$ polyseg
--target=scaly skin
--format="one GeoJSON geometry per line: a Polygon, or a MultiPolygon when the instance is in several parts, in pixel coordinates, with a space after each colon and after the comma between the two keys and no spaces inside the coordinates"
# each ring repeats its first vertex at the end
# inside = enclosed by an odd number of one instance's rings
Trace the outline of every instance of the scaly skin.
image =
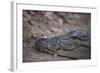
{"type": "MultiPolygon", "coordinates": [[[[49,54],[54,54],[55,57],[58,55],[60,54],[57,54],[57,51],[62,50],[69,51],[73,51],[79,47],[82,46],[86,47],[90,47],[90,36],[89,38],[90,34],[89,36],[88,31],[80,30],[74,30],[64,35],[59,36],[51,38],[41,38],[36,41],[35,45],[36,49],[37,49],[42,52],[51,53],[49,54]]],[[[62,56],[64,57],[63,54],[62,56]]]]}

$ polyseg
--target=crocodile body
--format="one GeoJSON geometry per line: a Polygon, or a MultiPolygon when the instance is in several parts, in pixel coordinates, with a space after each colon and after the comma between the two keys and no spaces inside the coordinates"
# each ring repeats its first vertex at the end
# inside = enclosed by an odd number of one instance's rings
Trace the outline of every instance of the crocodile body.
{"type": "Polygon", "coordinates": [[[69,51],[73,51],[81,46],[87,47],[90,48],[90,35],[88,31],[82,30],[74,30],[66,34],[58,36],[51,38],[42,38],[38,39],[35,43],[35,48],[42,52],[46,52],[52,54],[54,54],[54,56],[60,55],[57,53],[59,50],[69,51]]]}

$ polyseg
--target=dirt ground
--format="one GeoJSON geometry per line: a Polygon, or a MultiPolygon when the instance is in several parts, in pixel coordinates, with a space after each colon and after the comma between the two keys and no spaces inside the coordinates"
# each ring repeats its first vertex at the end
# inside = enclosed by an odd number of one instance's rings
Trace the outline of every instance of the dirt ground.
{"type": "MultiPolygon", "coordinates": [[[[45,11],[41,11],[27,10],[23,10],[23,61],[24,63],[28,62],[32,62],[49,61],[54,61],[69,60],[73,60],[67,57],[59,57],[61,56],[53,57],[55,56],[47,53],[42,53],[37,50],[34,46],[35,41],[39,39],[39,38],[46,37],[52,37],[64,34],[72,30],[77,29],[88,29],[90,30],[91,15],[88,13],[79,13],[63,12],[59,12],[45,11]]],[[[69,55],[75,56],[75,54],[70,54],[71,53],[66,52],[67,54],[65,55],[71,56],[69,55]]],[[[76,53],[78,51],[74,52],[76,53]]],[[[88,52],[90,52],[89,50],[88,52]]]]}

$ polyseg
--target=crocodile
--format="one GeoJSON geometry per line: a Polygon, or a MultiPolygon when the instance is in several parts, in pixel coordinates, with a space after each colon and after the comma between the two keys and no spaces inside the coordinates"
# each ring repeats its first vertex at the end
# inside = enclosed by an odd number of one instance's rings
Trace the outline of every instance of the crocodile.
{"type": "Polygon", "coordinates": [[[38,39],[35,43],[35,48],[41,52],[44,52],[52,54],[56,57],[57,56],[68,57],[74,59],[78,59],[73,57],[57,54],[59,53],[57,52],[61,50],[66,51],[73,51],[80,47],[85,47],[90,48],[90,35],[89,31],[81,29],[77,30],[73,30],[63,35],[58,36],[50,38],[42,38],[38,39]]]}

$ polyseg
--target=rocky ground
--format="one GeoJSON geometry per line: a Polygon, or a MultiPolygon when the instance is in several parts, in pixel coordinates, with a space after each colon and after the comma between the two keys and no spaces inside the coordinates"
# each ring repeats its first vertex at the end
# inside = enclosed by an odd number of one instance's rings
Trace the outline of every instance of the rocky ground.
{"type": "MultiPolygon", "coordinates": [[[[58,57],[54,57],[53,55],[47,53],[43,53],[39,52],[35,47],[34,49],[34,45],[35,41],[39,39],[40,38],[45,37],[50,38],[48,37],[53,37],[64,34],[72,30],[77,29],[88,29],[90,30],[91,19],[91,15],[88,13],[79,13],[63,12],[59,12],[43,11],[37,11],[27,10],[23,10],[23,62],[33,62],[48,61],[54,61],[67,60],[71,60],[70,58],[57,56],[58,57]]],[[[75,54],[70,54],[66,53],[69,55],[73,55],[75,54]]]]}

